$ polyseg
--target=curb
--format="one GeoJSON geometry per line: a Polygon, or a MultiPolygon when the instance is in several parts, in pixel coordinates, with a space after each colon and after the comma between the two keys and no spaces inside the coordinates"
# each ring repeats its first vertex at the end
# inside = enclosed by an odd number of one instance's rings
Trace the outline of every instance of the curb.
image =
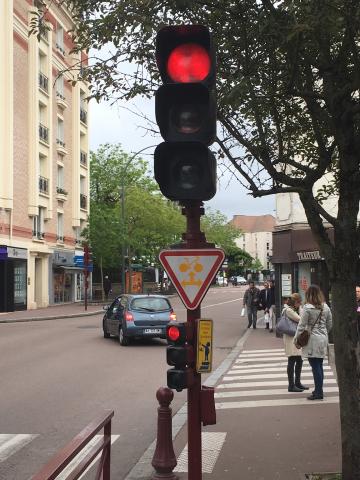
{"type": "MultiPolygon", "coordinates": [[[[126,476],[124,480],[128,480],[151,479],[155,469],[150,465],[156,448],[157,439],[156,437],[138,461],[132,468],[126,476]]],[[[220,378],[234,361],[237,356],[242,350],[247,339],[251,332],[250,330],[246,329],[245,331],[227,356],[212,374],[207,379],[203,384],[206,386],[214,386],[220,378]]],[[[187,421],[187,401],[182,406],[172,418],[172,440],[174,440],[181,429],[187,421]]]]}
{"type": "Polygon", "coordinates": [[[1,320],[0,318],[0,323],[18,323],[33,322],[38,321],[53,320],[58,319],[75,318],[79,317],[90,316],[99,314],[103,312],[103,310],[99,310],[97,311],[89,312],[64,315],[47,316],[37,317],[32,317],[17,319],[7,319],[1,320]]]}

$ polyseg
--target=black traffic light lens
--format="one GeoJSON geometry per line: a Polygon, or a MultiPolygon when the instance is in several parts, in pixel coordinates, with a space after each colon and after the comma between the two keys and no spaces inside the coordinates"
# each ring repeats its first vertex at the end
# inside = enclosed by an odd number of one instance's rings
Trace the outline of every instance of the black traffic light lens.
{"type": "Polygon", "coordinates": [[[200,130],[202,122],[202,109],[197,105],[184,104],[186,105],[176,105],[172,110],[171,115],[171,119],[176,128],[179,133],[188,134],[192,134],[197,132],[200,130]]]}
{"type": "Polygon", "coordinates": [[[207,50],[201,45],[194,43],[186,43],[178,46],[170,53],[167,63],[167,72],[172,81],[183,83],[196,82],[203,81],[208,75],[210,71],[211,65],[209,54],[207,50]]]}
{"type": "Polygon", "coordinates": [[[177,178],[178,187],[185,190],[189,190],[195,188],[200,184],[201,180],[201,174],[200,167],[198,163],[190,163],[190,161],[180,159],[174,169],[175,178],[177,178]]]}

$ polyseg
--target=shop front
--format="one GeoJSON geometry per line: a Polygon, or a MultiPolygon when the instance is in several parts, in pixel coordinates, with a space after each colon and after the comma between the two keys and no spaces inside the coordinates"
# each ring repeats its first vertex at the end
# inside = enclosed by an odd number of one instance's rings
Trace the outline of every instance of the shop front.
{"type": "Polygon", "coordinates": [[[74,251],[64,250],[57,250],[53,253],[50,266],[52,271],[50,277],[51,304],[57,304],[81,301],[83,298],[83,286],[84,282],[83,277],[83,270],[74,263],[74,251]]]}
{"type": "Polygon", "coordinates": [[[0,245],[0,252],[0,312],[7,312],[27,309],[27,263],[28,253],[27,249],[11,247],[4,245],[0,245]]]}
{"type": "MultiPolygon", "coordinates": [[[[275,267],[276,291],[276,302],[279,309],[282,304],[283,298],[288,296],[292,293],[297,292],[304,298],[305,292],[310,284],[318,284],[326,296],[327,301],[331,300],[330,284],[328,271],[324,260],[321,256],[319,249],[310,229],[289,230],[273,231],[273,251],[272,262],[275,267]]],[[[333,234],[332,230],[329,230],[330,239],[333,234]]]]}

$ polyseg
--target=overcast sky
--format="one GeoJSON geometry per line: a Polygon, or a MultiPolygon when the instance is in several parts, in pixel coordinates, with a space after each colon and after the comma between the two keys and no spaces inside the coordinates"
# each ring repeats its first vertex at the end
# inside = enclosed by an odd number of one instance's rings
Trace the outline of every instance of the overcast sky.
{"type": "MultiPolygon", "coordinates": [[[[129,108],[133,111],[144,113],[154,122],[155,103],[153,99],[149,100],[140,99],[131,105],[122,103],[126,108],[119,106],[111,106],[105,103],[98,104],[92,100],[90,107],[90,150],[96,150],[100,144],[109,143],[121,143],[125,152],[134,153],[148,146],[162,142],[161,136],[155,137],[145,131],[141,126],[146,126],[146,122],[134,113],[129,112],[129,108]]],[[[220,179],[216,195],[211,201],[205,202],[205,208],[209,207],[214,210],[218,210],[227,216],[229,220],[235,215],[249,215],[274,214],[275,203],[273,197],[266,197],[258,199],[253,199],[236,179],[232,178],[231,173],[226,173],[220,179]]],[[[153,159],[152,153],[155,148],[150,148],[139,155],[148,161],[152,169],[153,159]]]]}

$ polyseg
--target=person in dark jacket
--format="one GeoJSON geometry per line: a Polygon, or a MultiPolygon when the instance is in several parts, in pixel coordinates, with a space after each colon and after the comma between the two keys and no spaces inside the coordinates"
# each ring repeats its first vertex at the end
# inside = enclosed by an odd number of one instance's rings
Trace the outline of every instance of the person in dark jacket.
{"type": "Polygon", "coordinates": [[[272,304],[272,300],[270,287],[268,282],[264,282],[264,287],[260,292],[260,307],[264,310],[265,318],[265,328],[269,330],[270,315],[270,311],[272,304]]]}
{"type": "Polygon", "coordinates": [[[111,293],[112,289],[111,281],[110,280],[108,276],[106,275],[103,281],[103,287],[105,295],[105,299],[108,300],[109,293],[111,293]]]}
{"type": "Polygon", "coordinates": [[[249,288],[245,292],[243,300],[243,306],[246,306],[248,319],[248,327],[249,329],[252,325],[255,330],[256,329],[257,317],[257,312],[260,302],[260,289],[256,288],[254,282],[250,280],[249,284],[249,288]]]}

